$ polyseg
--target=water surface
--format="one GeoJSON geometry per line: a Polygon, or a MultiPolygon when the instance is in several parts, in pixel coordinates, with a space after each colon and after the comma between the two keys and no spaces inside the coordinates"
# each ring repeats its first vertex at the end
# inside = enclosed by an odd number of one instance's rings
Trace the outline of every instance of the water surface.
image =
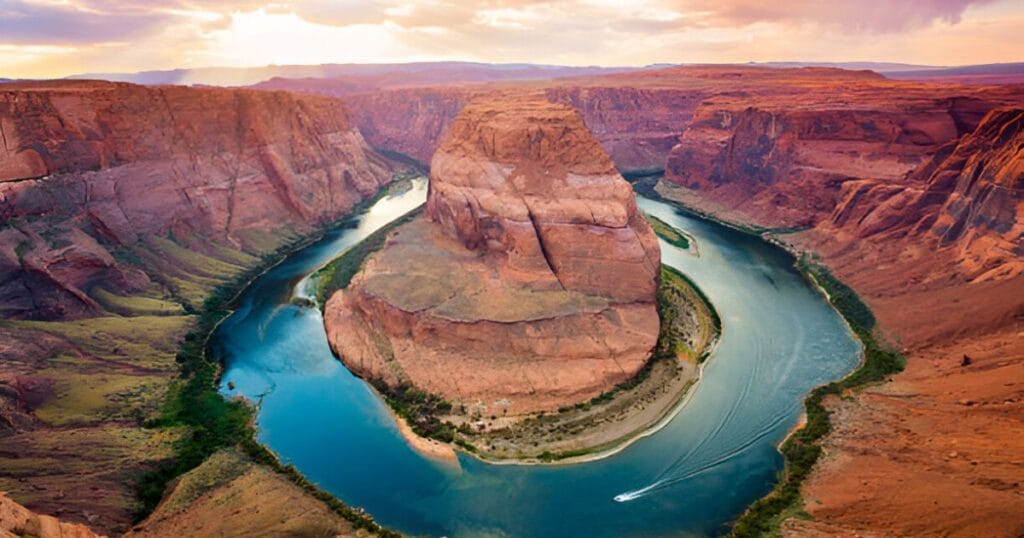
{"type": "Polygon", "coordinates": [[[426,458],[407,447],[381,401],[330,354],[319,310],[290,304],[294,295],[305,295],[304,277],[375,230],[425,201],[426,182],[418,179],[411,190],[383,199],[351,223],[292,256],[253,283],[242,296],[239,309],[221,325],[213,341],[215,352],[225,363],[224,383],[234,382],[234,391],[259,402],[258,439],[306,476],[350,505],[363,507],[381,523],[404,533],[440,536],[636,536],[720,534],[745,507],[771,489],[783,461],[775,447],[799,418],[802,397],[818,384],[840,377],[857,365],[860,348],[834,310],[793,270],[791,257],[776,246],[640,196],[640,208],[697,238],[700,258],[661,241],[663,262],[689,275],[709,297],[723,320],[723,336],[688,404],[665,428],[607,459],[583,464],[552,466],[503,466],[486,464],[460,454],[458,466],[426,458]]]}

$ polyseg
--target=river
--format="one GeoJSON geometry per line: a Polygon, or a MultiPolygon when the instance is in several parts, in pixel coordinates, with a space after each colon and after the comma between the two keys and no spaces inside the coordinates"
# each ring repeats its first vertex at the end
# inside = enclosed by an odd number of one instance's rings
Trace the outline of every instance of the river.
{"type": "Polygon", "coordinates": [[[364,507],[379,523],[408,534],[440,536],[609,536],[714,535],[723,533],[746,506],[772,489],[783,460],[775,447],[799,419],[802,397],[818,384],[841,377],[857,365],[861,347],[829,304],[794,270],[790,255],[765,241],[683,212],[665,203],[638,197],[641,209],[694,236],[699,246],[699,257],[661,241],[662,261],[689,275],[708,296],[724,321],[721,340],[689,402],[664,428],[609,458],[588,463],[554,466],[490,465],[460,454],[459,465],[428,459],[408,447],[380,399],[330,354],[319,311],[292,299],[304,294],[304,277],[383,225],[425,201],[426,181],[419,179],[407,190],[384,198],[319,241],[299,251],[251,284],[240,297],[237,311],[222,324],[212,340],[213,352],[225,365],[222,394],[242,394],[258,403],[258,439],[286,461],[293,464],[306,476],[350,505],[364,507]]]}

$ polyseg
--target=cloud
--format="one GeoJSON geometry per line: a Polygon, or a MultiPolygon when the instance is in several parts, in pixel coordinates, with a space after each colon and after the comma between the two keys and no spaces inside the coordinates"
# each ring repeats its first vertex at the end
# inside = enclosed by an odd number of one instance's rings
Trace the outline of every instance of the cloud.
{"type": "Polygon", "coordinates": [[[979,62],[1019,60],[1018,37],[1007,22],[1024,16],[1020,0],[799,0],[772,3],[758,0],[125,0],[0,0],[0,68],[5,76],[54,75],[88,71],[124,71],[230,65],[251,66],[271,63],[396,62],[415,60],[451,60],[616,65],[667,62],[742,62],[750,60],[879,60],[948,64],[955,57],[979,62]]]}
{"type": "Polygon", "coordinates": [[[706,23],[714,25],[745,25],[760,22],[809,22],[837,28],[853,33],[883,33],[903,31],[927,26],[938,20],[957,24],[968,6],[989,4],[994,0],[861,0],[857,1],[839,0],[793,0],[785,2],[766,2],[759,0],[682,0],[676,4],[679,11],[696,11],[706,15],[706,23]]]}
{"type": "Polygon", "coordinates": [[[88,10],[73,4],[40,4],[18,0],[5,0],[0,6],[0,40],[9,43],[73,44],[125,40],[141,34],[167,21],[168,15],[148,10],[128,8],[123,10],[109,11],[88,10]]]}
{"type": "Polygon", "coordinates": [[[287,6],[301,17],[311,22],[337,26],[347,26],[361,24],[378,24],[384,22],[387,18],[387,11],[390,6],[385,2],[373,0],[296,0],[287,6]]]}
{"type": "Polygon", "coordinates": [[[159,0],[143,1],[121,0],[71,0],[59,2],[48,0],[1,0],[0,5],[0,43],[53,44],[91,44],[130,40],[175,24],[191,24],[202,30],[202,25],[211,25],[228,17],[202,18],[197,15],[226,15],[238,10],[253,10],[269,4],[265,1],[249,0],[159,0]]]}

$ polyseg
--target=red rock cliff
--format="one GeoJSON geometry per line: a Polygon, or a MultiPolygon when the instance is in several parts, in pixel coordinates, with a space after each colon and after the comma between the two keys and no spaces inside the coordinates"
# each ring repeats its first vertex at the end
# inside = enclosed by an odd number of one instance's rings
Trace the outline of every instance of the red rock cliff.
{"type": "Polygon", "coordinates": [[[905,189],[873,181],[852,182],[844,187],[840,202],[829,221],[822,226],[836,234],[844,234],[864,240],[880,240],[887,243],[913,240],[934,245],[947,258],[958,265],[951,271],[969,280],[1005,279],[1024,273],[1024,212],[1021,208],[1024,203],[1024,109],[1013,107],[993,110],[982,120],[975,130],[942,148],[912,174],[905,189]]]}
{"type": "Polygon", "coordinates": [[[432,181],[426,209],[430,219],[468,248],[505,256],[508,266],[513,270],[554,276],[559,286],[567,290],[606,296],[620,302],[650,301],[656,291],[660,260],[657,242],[648,224],[639,213],[631,187],[619,175],[596,139],[591,136],[575,111],[540,100],[501,102],[497,106],[492,100],[469,105],[453,124],[449,136],[432,159],[432,181]]]}
{"type": "Polygon", "coordinates": [[[959,100],[933,96],[900,95],[881,89],[881,94],[892,94],[892,100],[872,100],[854,104],[828,98],[808,96],[757,98],[750,101],[721,98],[709,99],[702,104],[669,157],[666,168],[667,181],[698,191],[701,197],[753,216],[761,224],[776,227],[811,226],[830,213],[838,199],[842,183],[851,179],[870,178],[892,182],[901,181],[941,147],[973,127],[993,104],[976,100],[959,100]]]}
{"type": "Polygon", "coordinates": [[[574,110],[534,98],[476,101],[461,112],[434,158],[426,215],[396,230],[382,249],[370,258],[347,290],[334,294],[324,309],[329,343],[347,365],[359,374],[394,384],[406,382],[487,414],[531,412],[586,400],[637,373],[655,345],[659,325],[655,299],[661,257],[654,233],[638,212],[632,191],[574,110]]]}
{"type": "Polygon", "coordinates": [[[8,224],[0,233],[0,314],[48,318],[94,314],[99,307],[86,295],[93,283],[102,281],[121,288],[146,287],[146,275],[113,259],[110,250],[158,235],[204,238],[249,252],[267,249],[290,235],[340,216],[391,178],[388,164],[367,146],[338,100],[295,96],[282,92],[140,86],[85,81],[9,84],[0,89],[0,131],[4,135],[0,154],[0,213],[8,224]]]}

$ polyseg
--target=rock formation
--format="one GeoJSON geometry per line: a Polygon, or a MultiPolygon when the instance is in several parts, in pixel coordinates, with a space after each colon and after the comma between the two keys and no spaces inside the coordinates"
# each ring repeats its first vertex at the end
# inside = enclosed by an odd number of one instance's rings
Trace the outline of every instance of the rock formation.
{"type": "Polygon", "coordinates": [[[99,538],[100,535],[93,532],[87,527],[80,524],[63,522],[51,516],[37,514],[20,505],[12,500],[4,493],[0,491],[0,538],[30,537],[43,538],[99,538]]]}
{"type": "Polygon", "coordinates": [[[1003,279],[1024,273],[1024,217],[1020,208],[1024,194],[1024,108],[1003,108],[990,111],[974,131],[940,149],[911,175],[909,187],[901,188],[874,181],[853,182],[844,188],[842,197],[827,226],[865,239],[900,240],[909,237],[933,243],[936,247],[950,250],[949,257],[960,265],[954,271],[970,280],[1003,279]]]}
{"type": "Polygon", "coordinates": [[[0,156],[0,214],[5,225],[0,231],[0,311],[5,316],[51,318],[93,315],[102,310],[87,294],[94,283],[103,282],[110,288],[135,291],[150,284],[143,272],[112,257],[111,250],[155,236],[199,237],[253,253],[276,245],[287,232],[295,233],[336,218],[391,179],[389,165],[368,147],[338,101],[320,97],[298,97],[282,92],[139,86],[88,81],[5,84],[0,91],[0,131],[4,135],[0,156]]]}
{"type": "Polygon", "coordinates": [[[645,363],[657,339],[659,322],[655,301],[661,260],[655,235],[639,213],[630,187],[617,173],[610,159],[573,110],[537,98],[474,101],[461,112],[434,158],[426,215],[397,229],[379,252],[371,256],[347,289],[332,296],[325,307],[325,322],[332,347],[352,370],[366,377],[382,379],[391,384],[407,383],[489,414],[531,412],[587,400],[635,374],[645,363]]]}
{"type": "Polygon", "coordinates": [[[150,87],[89,81],[11,82],[0,86],[0,313],[0,478],[0,488],[33,511],[87,524],[100,533],[121,534],[135,519],[137,480],[171,457],[171,439],[160,429],[140,426],[163,407],[170,383],[181,373],[175,354],[195,319],[186,310],[199,307],[212,289],[260,262],[257,256],[339,218],[391,179],[393,165],[368,147],[338,100],[328,98],[246,90],[150,87]]]}

